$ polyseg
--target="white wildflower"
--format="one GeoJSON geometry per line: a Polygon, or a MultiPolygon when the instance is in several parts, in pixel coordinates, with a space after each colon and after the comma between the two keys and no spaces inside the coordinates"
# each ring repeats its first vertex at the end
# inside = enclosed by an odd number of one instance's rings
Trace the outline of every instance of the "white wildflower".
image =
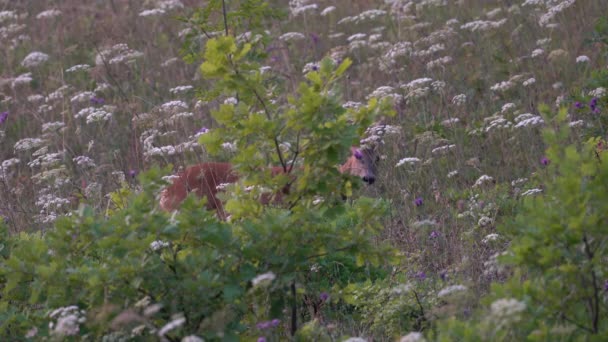
{"type": "Polygon", "coordinates": [[[201,338],[195,335],[189,335],[182,338],[181,342],[204,342],[204,339],[201,338]]]}
{"type": "Polygon", "coordinates": [[[451,103],[457,106],[461,106],[465,104],[466,104],[467,98],[468,97],[464,94],[460,94],[453,97],[451,103]]]}
{"type": "Polygon", "coordinates": [[[396,286],[392,288],[391,292],[394,294],[399,295],[405,294],[410,292],[412,288],[412,285],[408,283],[404,284],[401,284],[396,286]]]}
{"type": "Polygon", "coordinates": [[[175,317],[175,315],[170,322],[165,325],[158,331],[157,335],[161,337],[165,336],[168,332],[177,328],[183,325],[186,321],[184,317],[179,316],[175,317]]]}
{"type": "Polygon", "coordinates": [[[363,33],[357,33],[348,37],[347,40],[348,41],[350,42],[356,40],[361,40],[367,37],[367,34],[363,33]]]}
{"type": "Polygon", "coordinates": [[[164,68],[168,67],[169,66],[178,62],[179,62],[179,59],[176,57],[172,57],[162,63],[161,64],[160,66],[164,68]]]}
{"type": "Polygon", "coordinates": [[[156,240],[156,241],[151,242],[149,248],[153,251],[157,251],[164,248],[168,248],[170,245],[170,243],[165,241],[160,240],[156,240]]]}
{"type": "Polygon", "coordinates": [[[17,158],[12,158],[10,159],[4,160],[1,165],[2,169],[7,169],[11,167],[20,163],[20,160],[17,158]]]}
{"type": "Polygon", "coordinates": [[[346,109],[352,108],[355,109],[357,109],[364,105],[360,102],[352,101],[348,101],[341,106],[346,109]]]}
{"type": "Polygon", "coordinates": [[[226,142],[221,144],[222,148],[229,152],[235,152],[237,151],[237,147],[236,143],[232,142],[226,142]]]}
{"type": "Polygon", "coordinates": [[[236,97],[228,97],[230,98],[226,98],[223,102],[225,104],[235,105],[238,104],[238,101],[236,97]]]}
{"type": "Polygon", "coordinates": [[[585,55],[581,55],[576,58],[576,63],[586,63],[590,62],[590,58],[589,57],[585,55]]]}
{"type": "Polygon", "coordinates": [[[515,109],[516,105],[513,103],[507,103],[503,105],[501,109],[501,113],[509,112],[515,109]]]}
{"type": "Polygon", "coordinates": [[[305,74],[309,72],[318,70],[319,68],[320,67],[318,62],[310,62],[305,65],[302,71],[303,74],[305,74]]]}
{"type": "Polygon", "coordinates": [[[19,17],[15,11],[0,11],[0,23],[3,23],[4,21],[15,20],[19,17]]]}
{"type": "Polygon", "coordinates": [[[93,98],[95,97],[95,93],[88,91],[84,91],[78,93],[71,98],[70,102],[73,104],[79,103],[88,102],[93,98]]]}
{"type": "Polygon", "coordinates": [[[492,86],[490,89],[497,92],[504,92],[509,90],[509,89],[513,88],[514,84],[513,82],[509,81],[502,81],[492,86]]]}
{"type": "Polygon", "coordinates": [[[426,66],[427,70],[431,70],[437,67],[440,67],[447,64],[451,63],[454,59],[450,56],[444,56],[431,61],[427,63],[426,62],[426,66]]]}
{"type": "Polygon", "coordinates": [[[450,171],[447,175],[447,178],[452,178],[459,174],[459,171],[457,170],[452,170],[454,171],[450,171]]]}
{"type": "Polygon", "coordinates": [[[407,163],[411,165],[415,165],[415,164],[420,162],[420,160],[419,158],[411,157],[407,157],[398,161],[398,163],[394,166],[399,167],[407,163]]]}
{"type": "Polygon", "coordinates": [[[84,168],[92,168],[96,167],[94,160],[89,157],[81,155],[74,158],[73,159],[73,160],[79,167],[84,168]]]}
{"type": "Polygon", "coordinates": [[[351,337],[347,339],[342,342],[369,342],[365,339],[360,337],[351,337]]]}
{"type": "Polygon", "coordinates": [[[39,13],[36,17],[38,19],[44,19],[53,18],[58,16],[62,14],[63,13],[59,10],[54,9],[50,9],[39,13]]]}
{"type": "Polygon", "coordinates": [[[433,220],[429,219],[425,219],[425,220],[416,221],[411,224],[413,228],[419,228],[427,226],[433,227],[437,226],[437,222],[433,220]]]}
{"type": "Polygon", "coordinates": [[[261,286],[266,286],[270,284],[276,277],[276,275],[272,272],[268,272],[263,274],[258,275],[252,279],[252,284],[254,287],[261,286]]]}
{"type": "Polygon", "coordinates": [[[558,14],[562,12],[566,9],[574,4],[577,0],[565,0],[558,3],[554,6],[549,8],[546,13],[541,16],[539,20],[539,26],[549,27],[550,23],[558,14]]]}
{"type": "Polygon", "coordinates": [[[520,195],[526,197],[527,196],[534,195],[540,193],[542,193],[543,190],[542,189],[534,188],[535,189],[531,189],[527,190],[520,195]]]}
{"type": "Polygon", "coordinates": [[[487,235],[482,239],[482,243],[486,244],[490,242],[498,240],[500,237],[500,235],[495,233],[492,233],[487,235]]]}
{"type": "Polygon", "coordinates": [[[462,285],[453,285],[446,287],[439,291],[437,295],[439,298],[444,297],[449,295],[453,293],[465,291],[467,290],[467,287],[462,285]]]}
{"type": "Polygon", "coordinates": [[[457,147],[456,146],[455,144],[449,144],[451,145],[446,145],[434,148],[431,151],[432,154],[444,154],[453,149],[457,147]]]}
{"type": "Polygon", "coordinates": [[[544,124],[544,121],[541,116],[536,116],[532,114],[528,113],[526,113],[518,116],[514,119],[516,123],[515,128],[528,127],[532,127],[544,124]]]}
{"type": "Polygon", "coordinates": [[[582,127],[585,126],[585,121],[583,120],[576,120],[578,121],[573,121],[568,124],[570,128],[571,127],[574,128],[578,127],[582,127]]]}
{"type": "Polygon", "coordinates": [[[181,85],[183,86],[178,86],[170,89],[169,91],[173,94],[178,94],[185,93],[193,89],[193,86],[189,85],[181,85]]]}
{"type": "Polygon", "coordinates": [[[66,73],[71,73],[79,71],[87,71],[91,69],[91,66],[87,64],[77,64],[79,65],[75,65],[67,69],[66,68],[66,73]]]}
{"type": "Polygon", "coordinates": [[[519,315],[526,309],[526,305],[524,302],[511,298],[509,299],[499,299],[495,301],[491,304],[491,314],[494,319],[498,321],[499,325],[507,324],[519,321],[519,315]]]}
{"type": "Polygon", "coordinates": [[[29,95],[27,98],[28,102],[32,103],[36,103],[40,102],[44,100],[44,96],[39,94],[35,94],[33,95],[29,95]]]}
{"type": "Polygon", "coordinates": [[[297,32],[288,32],[279,36],[279,40],[287,42],[292,41],[302,40],[305,39],[305,35],[301,33],[297,32]]]}
{"type": "Polygon", "coordinates": [[[25,151],[42,146],[45,142],[41,139],[37,138],[25,138],[16,142],[14,146],[15,151],[17,152],[21,151],[25,151]]]}
{"type": "Polygon", "coordinates": [[[542,49],[538,48],[538,49],[533,50],[531,54],[531,57],[534,58],[544,55],[545,51],[542,49]]]}
{"type": "Polygon", "coordinates": [[[493,177],[487,175],[483,175],[477,179],[473,186],[474,187],[479,187],[485,184],[486,183],[490,183],[494,181],[493,177]]]}
{"type": "Polygon", "coordinates": [[[295,17],[301,14],[305,14],[309,12],[314,12],[317,8],[318,10],[318,5],[316,4],[310,4],[308,5],[298,6],[291,9],[291,15],[295,17]]]}
{"type": "Polygon", "coordinates": [[[13,79],[11,85],[13,88],[19,85],[32,83],[31,82],[33,81],[32,74],[28,72],[29,73],[22,74],[13,79]]]}
{"type": "Polygon", "coordinates": [[[421,332],[411,332],[406,335],[400,338],[399,341],[400,342],[426,342],[426,340],[421,332]]]}
{"type": "Polygon", "coordinates": [[[535,83],[536,81],[536,79],[534,78],[530,78],[528,79],[521,84],[525,87],[526,87],[535,83]]]}
{"type": "Polygon", "coordinates": [[[321,11],[320,15],[322,16],[326,16],[331,13],[335,11],[336,9],[336,7],[334,6],[329,6],[327,7],[321,11]]]}
{"type": "Polygon", "coordinates": [[[606,88],[602,87],[599,87],[589,92],[588,95],[592,97],[596,97],[600,98],[604,97],[607,93],[607,92],[606,88]]]}
{"type": "Polygon", "coordinates": [[[468,30],[472,32],[481,31],[487,31],[493,29],[499,28],[504,25],[508,20],[504,18],[497,21],[490,21],[478,20],[466,23],[459,27],[464,30],[468,30]]]}
{"type": "Polygon", "coordinates": [[[165,12],[163,9],[157,8],[153,8],[155,9],[144,10],[141,12],[139,14],[140,17],[143,17],[160,16],[166,13],[165,12]]]}
{"type": "Polygon", "coordinates": [[[183,101],[177,100],[173,101],[170,101],[163,104],[160,107],[162,111],[168,113],[172,113],[181,111],[185,109],[186,110],[188,109],[188,105],[183,101]]]}
{"type": "Polygon", "coordinates": [[[478,221],[478,225],[481,227],[484,227],[489,225],[493,223],[493,220],[490,218],[486,216],[482,216],[478,221]]]}
{"type": "Polygon", "coordinates": [[[46,54],[41,52],[36,51],[27,55],[21,63],[22,66],[29,68],[36,67],[44,63],[49,60],[50,56],[46,54]]]}
{"type": "Polygon", "coordinates": [[[448,127],[454,126],[456,123],[460,122],[460,119],[458,118],[452,118],[444,120],[441,123],[443,126],[448,127]]]}

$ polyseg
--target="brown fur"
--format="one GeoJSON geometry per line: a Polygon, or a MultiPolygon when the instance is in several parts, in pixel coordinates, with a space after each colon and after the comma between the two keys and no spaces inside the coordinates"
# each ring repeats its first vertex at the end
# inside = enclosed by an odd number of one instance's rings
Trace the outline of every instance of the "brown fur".
{"type": "MultiPolygon", "coordinates": [[[[188,167],[185,171],[181,172],[169,187],[165,188],[161,194],[160,202],[160,206],[163,210],[170,211],[176,210],[190,192],[194,192],[199,198],[205,196],[207,199],[206,207],[210,210],[216,210],[220,218],[225,219],[225,214],[222,203],[216,196],[218,192],[218,185],[226,183],[234,183],[238,181],[239,177],[233,169],[231,163],[215,162],[207,162],[188,167]]],[[[341,173],[346,173],[360,177],[366,182],[372,184],[375,179],[375,154],[373,151],[363,150],[353,147],[351,150],[351,155],[347,160],[339,169],[341,173]]],[[[263,204],[268,204],[273,198],[275,202],[281,202],[282,198],[282,192],[272,195],[263,195],[259,201],[263,204]]],[[[272,167],[271,172],[273,176],[283,173],[283,167],[272,167]]],[[[284,189],[283,193],[287,193],[289,189],[284,189]]]]}

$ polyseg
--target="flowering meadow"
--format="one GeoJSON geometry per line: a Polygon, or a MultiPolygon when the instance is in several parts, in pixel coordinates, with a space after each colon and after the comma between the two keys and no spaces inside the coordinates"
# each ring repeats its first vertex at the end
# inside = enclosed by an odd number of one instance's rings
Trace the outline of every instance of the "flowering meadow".
{"type": "Polygon", "coordinates": [[[181,341],[507,341],[608,340],[608,0],[212,0],[0,1],[0,340],[181,341]],[[221,184],[228,219],[222,220],[193,195],[175,212],[159,209],[160,193],[186,166],[209,161],[230,161],[241,176],[236,184],[221,184]],[[349,156],[354,145],[353,158],[361,159],[362,149],[378,156],[374,184],[368,184],[337,169],[349,156]],[[258,199],[283,190],[283,199],[265,206],[258,199]],[[269,166],[282,166],[286,174],[271,176],[269,166]]]}

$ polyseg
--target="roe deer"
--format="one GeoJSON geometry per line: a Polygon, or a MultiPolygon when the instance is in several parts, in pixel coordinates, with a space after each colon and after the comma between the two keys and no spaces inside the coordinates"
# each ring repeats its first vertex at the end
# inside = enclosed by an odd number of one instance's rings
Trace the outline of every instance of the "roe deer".
{"type": "MultiPolygon", "coordinates": [[[[160,196],[160,207],[165,211],[174,211],[190,192],[194,192],[198,196],[207,198],[206,208],[215,209],[219,217],[225,219],[222,202],[216,196],[220,185],[238,182],[239,177],[233,169],[231,163],[219,162],[207,162],[188,167],[178,175],[171,185],[163,190],[160,196]]],[[[351,154],[345,163],[339,167],[339,171],[344,174],[350,174],[361,178],[365,183],[372,184],[375,180],[376,166],[378,158],[375,151],[371,149],[361,149],[351,146],[351,154]]],[[[284,172],[283,167],[272,167],[270,173],[274,176],[284,172]]],[[[262,196],[260,202],[267,205],[272,199],[268,196],[262,196]]],[[[274,200],[280,203],[282,194],[277,193],[274,200]]],[[[284,193],[289,191],[285,188],[284,193]]]]}

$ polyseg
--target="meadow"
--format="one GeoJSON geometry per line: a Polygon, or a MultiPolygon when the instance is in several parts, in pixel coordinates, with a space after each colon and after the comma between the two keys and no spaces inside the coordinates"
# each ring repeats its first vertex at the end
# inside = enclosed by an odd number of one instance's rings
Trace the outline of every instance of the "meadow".
{"type": "Polygon", "coordinates": [[[608,338],[608,151],[608,90],[608,0],[384,0],[196,1],[192,0],[24,1],[0,0],[0,201],[0,336],[2,340],[201,341],[205,340],[298,341],[598,341],[608,338]],[[231,161],[246,177],[225,192],[229,221],[220,220],[192,196],[177,212],[159,210],[158,195],[178,171],[189,165],[210,161],[231,161]],[[375,184],[369,185],[336,171],[354,145],[373,146],[380,156],[375,184]],[[282,204],[262,206],[257,199],[267,189],[282,189],[288,183],[292,190],[282,204]],[[296,181],[260,171],[270,166],[295,166],[296,181]]]}

